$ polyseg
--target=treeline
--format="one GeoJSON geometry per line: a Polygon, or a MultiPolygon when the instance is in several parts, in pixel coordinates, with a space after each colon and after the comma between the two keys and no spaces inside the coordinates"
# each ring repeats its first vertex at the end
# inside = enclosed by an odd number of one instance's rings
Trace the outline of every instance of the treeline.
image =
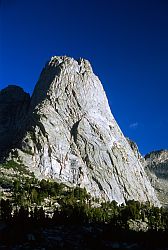
{"type": "Polygon", "coordinates": [[[132,200],[126,202],[126,205],[123,204],[119,205],[114,201],[110,202],[101,202],[97,199],[91,198],[90,194],[87,193],[86,190],[79,187],[73,188],[51,181],[43,180],[39,181],[33,178],[31,179],[26,179],[24,183],[19,182],[18,180],[13,182],[13,196],[11,200],[6,200],[2,199],[0,203],[1,220],[8,221],[21,221],[35,223],[34,224],[51,222],[57,224],[89,224],[87,223],[107,224],[124,229],[128,229],[130,220],[137,221],[135,220],[141,221],[146,223],[149,229],[157,230],[168,230],[168,209],[164,208],[160,208],[152,206],[147,202],[143,204],[137,201],[132,200]],[[53,211],[52,216],[49,217],[46,211],[45,199],[48,198],[53,211]]]}
{"type": "Polygon", "coordinates": [[[128,221],[130,220],[146,222],[148,224],[148,228],[158,231],[161,230],[165,231],[168,230],[168,210],[164,208],[159,208],[151,206],[150,207],[148,203],[142,204],[136,201],[128,201],[126,205],[120,205],[119,207],[115,201],[105,203],[101,203],[100,207],[95,207],[88,202],[86,197],[86,199],[79,200],[78,194],[72,198],[64,199],[66,198],[60,199],[60,203],[58,207],[57,206],[53,212],[53,216],[51,217],[48,216],[44,208],[39,206],[31,207],[26,206],[14,207],[14,209],[11,201],[2,199],[0,204],[1,212],[1,220],[8,222],[22,221],[26,222],[32,222],[38,225],[49,223],[51,222],[55,224],[72,224],[76,225],[87,224],[108,224],[118,228],[124,229],[128,229],[128,221]]]}
{"type": "MultiPolygon", "coordinates": [[[[160,249],[160,246],[167,247],[168,229],[168,209],[151,206],[148,202],[141,204],[137,201],[132,200],[120,205],[117,204],[116,201],[108,202],[101,202],[97,199],[92,198],[85,190],[79,187],[73,188],[52,181],[30,179],[25,179],[24,182],[14,181],[12,187],[12,195],[11,199],[1,199],[0,204],[0,220],[8,226],[0,231],[0,248],[2,245],[9,248],[18,244],[23,244],[23,247],[30,245],[30,249],[38,249],[38,247],[49,249],[74,249],[69,244],[65,246],[66,240],[62,239],[61,243],[64,247],[58,248],[57,243],[53,240],[51,248],[47,247],[50,241],[43,234],[43,230],[47,228],[55,235],[55,227],[57,233],[61,235],[69,228],[69,233],[74,230],[75,234],[78,234],[78,229],[85,228],[91,228],[91,233],[84,234],[82,240],[87,249],[105,249],[105,242],[119,242],[122,244],[138,244],[138,249],[160,249]],[[35,240],[28,243],[27,235],[31,234],[35,235],[35,240]],[[145,224],[148,229],[143,231],[140,224],[145,224]],[[51,215],[47,213],[48,206],[52,211],[51,215]],[[135,222],[135,225],[130,228],[130,221],[135,222]],[[137,231],[136,221],[140,227],[137,231]],[[46,205],[46,199],[50,203],[46,205]]],[[[79,244],[78,249],[85,249],[79,244]]]]}
{"type": "Polygon", "coordinates": [[[33,219],[42,222],[44,218],[45,221],[52,219],[54,223],[63,224],[71,223],[76,224],[95,223],[102,224],[100,223],[112,224],[115,226],[123,228],[128,228],[128,220],[140,220],[143,222],[147,222],[149,229],[161,230],[168,230],[168,210],[164,208],[151,207],[146,204],[140,205],[139,202],[134,201],[130,201],[125,205],[118,206],[115,201],[106,203],[102,203],[100,207],[92,207],[87,203],[81,201],[75,202],[70,199],[65,202],[63,200],[60,206],[54,210],[52,218],[49,218],[45,212],[45,208],[35,206],[34,208],[30,208],[27,206],[22,206],[18,208],[13,208],[11,202],[8,200],[1,199],[1,219],[7,221],[13,220],[24,217],[24,221],[33,219]]]}
{"type": "Polygon", "coordinates": [[[44,199],[49,197],[56,198],[60,195],[63,194],[63,190],[65,189],[65,185],[61,184],[59,184],[56,182],[49,181],[42,179],[44,180],[38,181],[37,179],[33,178],[27,178],[22,182],[16,179],[13,183],[13,187],[12,190],[13,195],[12,199],[14,204],[20,206],[29,206],[33,204],[41,205],[41,204],[44,200],[44,199]]]}

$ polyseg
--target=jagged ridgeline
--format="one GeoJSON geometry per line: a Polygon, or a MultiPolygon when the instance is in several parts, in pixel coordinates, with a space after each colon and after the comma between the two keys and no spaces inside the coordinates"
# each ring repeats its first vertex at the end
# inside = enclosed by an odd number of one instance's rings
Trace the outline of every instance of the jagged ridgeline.
{"type": "Polygon", "coordinates": [[[6,159],[12,158],[16,161],[20,161],[32,171],[34,172],[37,177],[51,178],[64,183],[76,186],[85,187],[88,192],[93,196],[101,198],[105,200],[115,200],[119,203],[134,199],[142,202],[149,201],[157,206],[159,204],[154,191],[145,173],[140,161],[134,153],[127,140],[122,133],[113,116],[110,110],[106,96],[101,83],[97,76],[93,72],[89,62],[83,59],[75,60],[66,56],[62,57],[54,56],[44,68],[36,85],[33,94],[31,98],[18,87],[10,86],[0,92],[0,145],[1,155],[8,155],[6,159]]]}

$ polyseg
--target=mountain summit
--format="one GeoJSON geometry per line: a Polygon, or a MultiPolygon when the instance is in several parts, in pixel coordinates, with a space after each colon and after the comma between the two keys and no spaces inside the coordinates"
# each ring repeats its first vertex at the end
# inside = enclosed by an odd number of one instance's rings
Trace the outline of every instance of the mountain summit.
{"type": "MultiPolygon", "coordinates": [[[[33,94],[30,101],[26,95],[27,100],[25,107],[20,100],[20,108],[23,116],[19,124],[22,124],[22,138],[18,137],[18,140],[11,151],[10,156],[20,160],[34,172],[36,176],[50,178],[75,186],[85,187],[93,196],[101,198],[105,200],[115,200],[119,203],[125,203],[126,200],[134,199],[142,202],[149,201],[155,205],[159,204],[154,191],[147,177],[139,159],[135,155],[127,140],[122,133],[113,116],[109,107],[106,95],[98,78],[93,72],[90,63],[86,60],[82,59],[76,60],[72,58],[64,56],[53,56],[43,70],[37,83],[33,94]]],[[[0,93],[0,103],[6,106],[6,99],[2,101],[4,89],[0,93]]],[[[11,111],[8,116],[18,120],[18,115],[11,111]]],[[[0,149],[3,146],[2,133],[0,133],[0,149]]],[[[0,123],[5,118],[0,115],[0,123]]]]}

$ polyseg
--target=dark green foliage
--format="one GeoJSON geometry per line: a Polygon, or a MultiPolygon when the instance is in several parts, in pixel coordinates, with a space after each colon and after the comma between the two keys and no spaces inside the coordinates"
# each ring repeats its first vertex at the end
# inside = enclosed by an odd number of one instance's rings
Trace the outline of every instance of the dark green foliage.
{"type": "Polygon", "coordinates": [[[83,188],[77,187],[74,189],[74,197],[79,200],[83,202],[90,199],[91,197],[87,192],[85,188],[81,189],[83,188]]]}
{"type": "Polygon", "coordinates": [[[12,215],[11,216],[12,210],[11,202],[10,202],[8,198],[7,200],[1,199],[1,204],[0,202],[1,210],[1,216],[2,220],[7,221],[9,221],[11,219],[12,215]]]}
{"type": "Polygon", "coordinates": [[[23,164],[18,161],[18,162],[13,161],[15,160],[9,160],[11,161],[7,161],[7,162],[2,164],[1,167],[7,169],[12,169],[18,172],[23,175],[29,175],[33,177],[34,175],[34,173],[30,172],[23,164]]]}
{"type": "Polygon", "coordinates": [[[33,178],[27,178],[23,180],[25,181],[15,180],[13,183],[13,200],[14,204],[21,206],[22,205],[28,205],[35,204],[40,205],[42,201],[44,201],[45,198],[47,198],[51,197],[56,198],[62,194],[65,187],[63,184],[59,184],[55,182],[51,181],[45,180],[38,181],[37,179],[33,178]]]}
{"type": "Polygon", "coordinates": [[[7,169],[13,168],[11,169],[17,169],[18,167],[18,163],[14,162],[16,161],[11,160],[3,164],[3,167],[7,169]]]}
{"type": "Polygon", "coordinates": [[[60,205],[60,206],[56,208],[53,217],[53,223],[74,224],[78,224],[91,223],[112,225],[121,229],[128,229],[128,222],[130,219],[135,221],[138,220],[147,222],[150,230],[168,230],[168,210],[165,208],[160,208],[152,206],[147,202],[141,205],[138,201],[131,200],[126,202],[126,205],[123,204],[119,205],[114,201],[101,203],[101,205],[92,201],[90,194],[88,194],[85,188],[83,189],[79,187],[73,188],[68,187],[62,184],[59,184],[53,181],[45,180],[38,181],[36,178],[25,178],[24,181],[15,180],[13,183],[13,197],[11,202],[2,200],[1,203],[1,218],[8,221],[11,217],[12,209],[14,212],[14,216],[16,219],[18,215],[20,218],[27,217],[31,217],[37,224],[43,217],[42,221],[45,221],[46,216],[42,208],[38,208],[35,206],[41,206],[46,198],[51,202],[52,200],[60,205]],[[32,210],[33,206],[35,210],[32,210]]]}
{"type": "MultiPolygon", "coordinates": [[[[86,245],[93,246],[90,248],[85,249],[105,249],[101,245],[103,241],[126,242],[132,244],[136,242],[142,246],[140,249],[156,249],[155,247],[160,245],[164,246],[166,245],[168,234],[168,209],[151,206],[148,202],[141,204],[135,200],[128,201],[124,204],[118,205],[116,201],[99,203],[96,203],[97,199],[93,200],[86,190],[78,187],[72,188],[66,186],[49,180],[43,180],[39,181],[34,178],[27,178],[23,181],[15,180],[13,183],[13,197],[11,201],[2,199],[0,205],[1,215],[0,219],[6,222],[13,230],[11,237],[7,232],[6,241],[8,245],[10,240],[16,242],[24,241],[24,237],[30,232],[35,231],[41,232],[45,228],[61,228],[65,227],[80,228],[89,227],[94,229],[93,233],[89,233],[84,240],[86,245]],[[149,229],[148,232],[136,232],[129,229],[128,222],[130,220],[147,221],[149,229]],[[52,217],[50,218],[43,208],[45,198],[56,201],[60,206],[56,207],[52,217]],[[157,243],[158,236],[161,240],[157,246],[157,243]]],[[[40,243],[42,238],[39,238],[40,243]]]]}
{"type": "Polygon", "coordinates": [[[0,177],[0,186],[3,188],[12,188],[12,181],[6,177],[4,176],[2,177],[0,177]]]}

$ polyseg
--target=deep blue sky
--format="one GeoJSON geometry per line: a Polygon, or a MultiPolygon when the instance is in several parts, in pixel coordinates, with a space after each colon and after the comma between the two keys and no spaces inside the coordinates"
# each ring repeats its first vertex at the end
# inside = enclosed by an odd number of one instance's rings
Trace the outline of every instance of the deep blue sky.
{"type": "Polygon", "coordinates": [[[0,0],[0,90],[10,84],[16,84],[21,86],[28,92],[32,93],[34,87],[38,79],[40,73],[44,65],[49,58],[54,55],[67,55],[76,58],[83,57],[90,60],[95,73],[98,75],[104,86],[112,111],[124,134],[136,141],[139,146],[140,150],[143,154],[155,149],[168,148],[168,107],[167,103],[168,87],[168,0],[0,0]]]}

